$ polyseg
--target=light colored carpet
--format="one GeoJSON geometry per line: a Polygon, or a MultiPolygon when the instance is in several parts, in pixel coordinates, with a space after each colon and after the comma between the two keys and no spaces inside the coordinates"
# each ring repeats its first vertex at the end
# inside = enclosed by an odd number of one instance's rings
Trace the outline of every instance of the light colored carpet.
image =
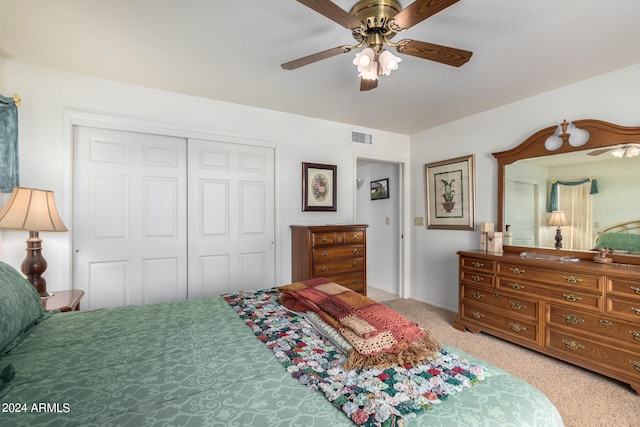
{"type": "Polygon", "coordinates": [[[640,427],[640,396],[628,385],[508,342],[483,333],[476,334],[458,331],[453,327],[454,313],[410,299],[395,299],[380,302],[422,326],[431,330],[440,341],[446,343],[495,365],[531,384],[545,394],[558,409],[567,427],[640,427]]]}

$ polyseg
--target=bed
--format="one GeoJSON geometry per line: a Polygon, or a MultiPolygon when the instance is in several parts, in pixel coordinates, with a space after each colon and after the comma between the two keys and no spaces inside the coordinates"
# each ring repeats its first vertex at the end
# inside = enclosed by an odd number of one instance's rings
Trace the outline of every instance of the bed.
{"type": "MultiPolygon", "coordinates": [[[[345,398],[324,393],[296,372],[300,359],[286,362],[265,336],[274,332],[281,337],[294,335],[305,344],[298,344],[297,350],[318,339],[322,348],[313,354],[333,353],[335,347],[325,336],[317,334],[304,317],[287,311],[278,304],[278,291],[271,289],[239,292],[219,297],[66,313],[44,312],[38,295],[30,284],[10,266],[0,263],[0,398],[0,424],[14,426],[234,426],[351,426],[358,424],[349,417],[345,398]],[[274,312],[286,319],[288,329],[274,329],[274,312]]],[[[449,394],[408,412],[408,416],[386,418],[386,425],[427,426],[562,426],[562,421],[555,407],[535,388],[503,371],[443,343],[443,350],[437,358],[441,370],[462,366],[469,370],[481,368],[480,378],[463,377],[468,386],[454,385],[449,394]]],[[[409,403],[400,398],[406,393],[395,386],[387,391],[406,407],[409,403]]],[[[376,380],[389,379],[388,370],[372,372],[376,380]]],[[[371,416],[360,425],[376,425],[375,417],[371,416]]],[[[328,386],[342,390],[331,381],[328,386]]],[[[396,368],[398,373],[411,367],[396,368]]]]}
{"type": "Polygon", "coordinates": [[[602,229],[598,234],[596,238],[595,249],[609,249],[618,254],[629,254],[640,255],[640,220],[633,220],[609,226],[602,229]]]}

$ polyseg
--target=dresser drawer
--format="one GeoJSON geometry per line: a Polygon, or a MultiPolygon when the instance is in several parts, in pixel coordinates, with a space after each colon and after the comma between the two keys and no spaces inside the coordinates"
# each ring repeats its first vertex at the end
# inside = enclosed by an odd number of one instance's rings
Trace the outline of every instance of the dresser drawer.
{"type": "Polygon", "coordinates": [[[617,341],[640,353],[640,323],[634,323],[607,317],[602,314],[596,314],[574,309],[564,306],[548,304],[546,318],[548,325],[562,329],[571,330],[573,335],[577,331],[584,333],[592,334],[598,339],[603,338],[617,341]]]}
{"type": "Polygon", "coordinates": [[[495,264],[495,262],[476,258],[471,258],[465,257],[461,259],[461,267],[468,268],[478,269],[487,271],[493,273],[495,264]]]}
{"type": "Polygon", "coordinates": [[[315,248],[316,246],[335,245],[336,243],[336,232],[314,232],[312,235],[312,244],[315,248]]]}
{"type": "Polygon", "coordinates": [[[558,270],[559,271],[531,267],[514,264],[500,263],[498,266],[498,274],[505,278],[522,280],[520,281],[531,280],[556,285],[570,286],[572,288],[588,291],[602,291],[601,280],[601,276],[558,270]]]}
{"type": "Polygon", "coordinates": [[[314,277],[325,277],[331,275],[350,273],[364,271],[364,264],[365,266],[364,258],[353,258],[353,259],[324,263],[314,264],[313,271],[314,277]]]}
{"type": "Polygon", "coordinates": [[[336,260],[362,257],[364,254],[364,246],[335,246],[333,247],[322,247],[313,249],[313,260],[317,263],[321,263],[332,262],[336,260]]]}
{"type": "Polygon", "coordinates": [[[508,311],[512,314],[529,318],[536,321],[538,310],[538,301],[513,294],[498,293],[491,289],[487,290],[477,286],[463,285],[463,297],[468,300],[483,304],[487,304],[491,307],[493,307],[508,311]]]}
{"type": "Polygon", "coordinates": [[[600,365],[609,370],[617,372],[621,374],[626,378],[640,379],[640,353],[633,351],[609,346],[603,343],[596,342],[578,335],[567,333],[550,328],[546,328],[545,344],[547,348],[574,358],[579,359],[592,364],[600,361],[600,365]]]}
{"type": "Polygon", "coordinates": [[[482,285],[488,287],[493,287],[494,276],[489,272],[478,271],[474,271],[463,269],[460,272],[460,278],[461,282],[465,283],[482,285]]]}
{"type": "Polygon", "coordinates": [[[640,301],[629,300],[615,297],[607,296],[607,312],[611,314],[623,317],[636,322],[640,322],[640,301]]]}
{"type": "Polygon", "coordinates": [[[636,281],[628,280],[612,277],[608,277],[609,283],[608,295],[614,295],[636,300],[640,302],[640,281],[636,281]]]}
{"type": "Polygon", "coordinates": [[[532,343],[536,343],[537,338],[537,327],[535,323],[531,323],[526,321],[518,320],[496,313],[482,306],[469,304],[462,302],[461,312],[462,318],[477,323],[488,326],[487,327],[527,341],[532,343]]]}
{"type": "Polygon", "coordinates": [[[543,286],[518,279],[498,277],[496,280],[496,288],[499,290],[517,291],[524,294],[559,302],[584,309],[598,311],[603,311],[604,300],[602,295],[593,294],[579,291],[567,286],[557,286],[555,287],[551,285],[543,286]]]}
{"type": "Polygon", "coordinates": [[[365,277],[363,272],[358,273],[333,276],[329,277],[329,280],[357,292],[364,293],[365,289],[365,277]]]}

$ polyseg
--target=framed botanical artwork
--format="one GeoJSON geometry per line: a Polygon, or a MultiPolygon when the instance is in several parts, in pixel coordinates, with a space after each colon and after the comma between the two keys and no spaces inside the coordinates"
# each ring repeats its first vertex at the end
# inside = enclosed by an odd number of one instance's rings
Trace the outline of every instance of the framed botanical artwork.
{"type": "Polygon", "coordinates": [[[302,179],[303,211],[337,211],[337,166],[324,164],[310,163],[302,162],[302,179]]]}
{"type": "Polygon", "coordinates": [[[371,200],[389,199],[389,182],[388,178],[384,178],[386,179],[382,179],[371,181],[371,200]]]}
{"type": "Polygon", "coordinates": [[[426,215],[427,219],[427,228],[432,229],[475,230],[475,183],[474,154],[448,160],[425,164],[426,215]]]}

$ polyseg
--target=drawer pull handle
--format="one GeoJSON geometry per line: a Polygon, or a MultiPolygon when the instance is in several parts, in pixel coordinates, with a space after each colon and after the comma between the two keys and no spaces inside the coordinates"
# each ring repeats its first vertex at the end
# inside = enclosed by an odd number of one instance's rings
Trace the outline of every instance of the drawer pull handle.
{"type": "Polygon", "coordinates": [[[358,267],[358,263],[357,262],[353,262],[352,265],[352,267],[356,268],[358,267]]]}
{"type": "Polygon", "coordinates": [[[527,331],[527,328],[520,325],[516,323],[510,323],[511,329],[517,332],[527,331]]]}
{"type": "Polygon", "coordinates": [[[599,320],[599,322],[600,326],[612,326],[612,322],[609,322],[611,321],[604,319],[599,320]]]}
{"type": "Polygon", "coordinates": [[[632,307],[629,308],[633,311],[638,315],[640,315],[640,308],[632,307]]]}
{"type": "Polygon", "coordinates": [[[474,318],[479,319],[483,317],[485,317],[485,315],[481,313],[476,311],[472,311],[471,313],[474,318]]]}
{"type": "Polygon", "coordinates": [[[580,323],[584,322],[584,319],[578,317],[573,315],[562,315],[562,316],[569,324],[576,325],[580,323]]]}
{"type": "Polygon", "coordinates": [[[578,297],[572,294],[563,294],[563,296],[567,301],[574,302],[582,300],[582,298],[580,297],[578,297]]]}
{"type": "Polygon", "coordinates": [[[509,302],[512,308],[516,310],[520,310],[521,309],[526,308],[526,305],[520,303],[516,301],[511,301],[509,302]]]}
{"type": "Polygon", "coordinates": [[[475,299],[480,299],[486,296],[480,292],[475,291],[473,292],[472,293],[472,297],[475,299]]]}
{"type": "Polygon", "coordinates": [[[525,288],[525,286],[517,283],[509,283],[510,287],[515,290],[520,290],[525,288]]]}
{"type": "Polygon", "coordinates": [[[321,237],[320,241],[323,242],[327,242],[328,240],[329,239],[325,236],[321,237]]]}
{"type": "Polygon", "coordinates": [[[353,241],[357,241],[358,239],[358,235],[356,234],[357,235],[353,235],[352,239],[353,241]]]}
{"type": "Polygon", "coordinates": [[[353,254],[357,254],[358,253],[358,249],[356,248],[355,247],[352,251],[353,254]]]}
{"type": "Polygon", "coordinates": [[[631,286],[630,289],[634,291],[635,293],[640,295],[640,287],[635,287],[631,286]]]}
{"type": "Polygon", "coordinates": [[[571,284],[574,284],[582,282],[582,279],[571,276],[563,276],[564,280],[571,284]]]}
{"type": "Polygon", "coordinates": [[[484,264],[480,262],[474,261],[471,262],[471,263],[473,267],[480,268],[484,266],[484,264]]]}
{"type": "Polygon", "coordinates": [[[583,348],[585,347],[581,345],[575,342],[576,341],[563,340],[563,342],[566,346],[568,349],[575,351],[583,348]]]}
{"type": "Polygon", "coordinates": [[[640,362],[636,361],[629,360],[629,364],[630,362],[633,366],[634,365],[635,370],[640,371],[640,362]]]}
{"type": "Polygon", "coordinates": [[[325,272],[329,270],[329,268],[325,266],[323,266],[319,269],[324,272],[325,272]]]}
{"type": "Polygon", "coordinates": [[[321,254],[322,257],[327,257],[328,255],[329,254],[325,251],[324,250],[321,254]]]}
{"type": "Polygon", "coordinates": [[[497,293],[493,293],[492,297],[493,296],[495,298],[499,298],[502,297],[498,294],[497,293]]]}
{"type": "Polygon", "coordinates": [[[484,280],[484,278],[480,276],[474,275],[471,276],[474,281],[479,282],[484,280]]]}
{"type": "Polygon", "coordinates": [[[355,285],[356,283],[357,285],[359,281],[358,280],[358,279],[354,279],[350,282],[355,285]]]}
{"type": "Polygon", "coordinates": [[[628,331],[634,338],[636,341],[640,341],[640,332],[634,331],[628,331]]]}
{"type": "Polygon", "coordinates": [[[525,271],[521,269],[517,268],[510,268],[511,273],[518,275],[524,273],[525,271]]]}

